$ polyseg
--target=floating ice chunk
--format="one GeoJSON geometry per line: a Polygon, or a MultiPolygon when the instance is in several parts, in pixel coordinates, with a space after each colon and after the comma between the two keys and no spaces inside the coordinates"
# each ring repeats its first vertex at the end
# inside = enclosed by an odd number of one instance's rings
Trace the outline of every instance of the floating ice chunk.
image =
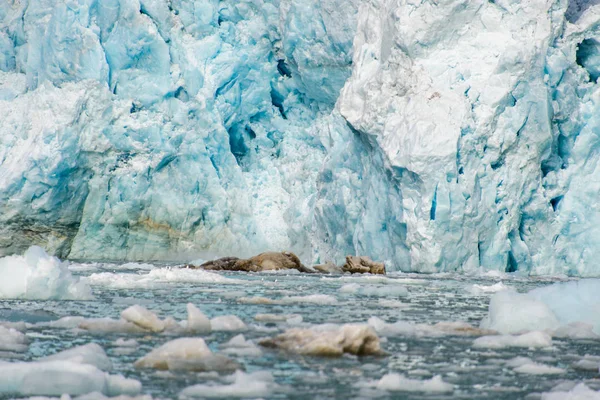
{"type": "Polygon", "coordinates": [[[448,335],[469,336],[484,335],[492,333],[494,331],[480,329],[467,323],[458,321],[452,322],[440,322],[433,325],[421,324],[415,324],[403,321],[399,321],[389,324],[377,317],[372,317],[368,320],[368,324],[374,328],[379,335],[386,336],[414,336],[418,337],[431,336],[435,337],[448,335]]]}
{"type": "Polygon", "coordinates": [[[231,384],[225,385],[209,385],[201,384],[188,387],[183,390],[180,394],[180,398],[192,398],[196,397],[203,398],[256,398],[267,397],[279,389],[279,385],[276,384],[271,373],[262,371],[249,374],[240,371],[236,371],[231,384]]]}
{"type": "Polygon", "coordinates": [[[190,332],[199,333],[211,333],[211,322],[205,314],[192,303],[187,303],[187,309],[188,317],[187,319],[186,330],[190,332]]]}
{"type": "Polygon", "coordinates": [[[134,305],[121,312],[121,317],[126,321],[130,322],[144,329],[149,330],[153,332],[162,332],[165,328],[164,322],[159,319],[155,314],[143,307],[138,305],[134,305]]]}
{"type": "Polygon", "coordinates": [[[313,294],[315,295],[299,296],[287,296],[282,298],[280,302],[285,304],[296,303],[302,303],[324,305],[334,305],[338,303],[337,299],[334,296],[321,294],[313,294]]]}
{"type": "MultiPolygon", "coordinates": [[[[600,313],[597,312],[600,307],[600,279],[584,279],[577,281],[557,283],[548,286],[535,289],[529,292],[527,296],[543,303],[547,305],[557,318],[561,325],[565,325],[575,322],[583,322],[593,326],[594,332],[600,335],[600,313]]],[[[536,326],[534,322],[531,322],[532,326],[536,326]]]]}
{"type": "Polygon", "coordinates": [[[80,324],[86,320],[84,317],[76,316],[67,316],[60,319],[56,321],[47,322],[36,324],[42,326],[46,326],[51,328],[66,329],[71,329],[78,328],[80,324]]]}
{"type": "Polygon", "coordinates": [[[501,282],[499,282],[492,285],[487,286],[485,285],[481,285],[475,284],[468,287],[467,290],[470,293],[479,295],[480,294],[496,293],[502,291],[507,290],[510,288],[501,282]]]}
{"type": "Polygon", "coordinates": [[[66,263],[62,263],[58,258],[50,256],[40,247],[32,246],[21,256],[17,255],[0,258],[0,298],[54,300],[85,300],[93,298],[90,287],[71,274],[66,263]]]}
{"type": "Polygon", "coordinates": [[[391,391],[417,392],[432,393],[444,393],[453,392],[455,386],[443,381],[441,376],[437,375],[430,379],[426,380],[419,380],[407,378],[405,376],[395,373],[391,373],[383,376],[379,381],[375,382],[375,387],[380,390],[391,391]]]}
{"type": "Polygon", "coordinates": [[[519,333],[534,330],[555,330],[561,325],[552,310],[544,303],[528,296],[524,294],[520,294],[512,290],[506,290],[496,293],[490,300],[488,315],[482,321],[480,327],[487,329],[491,329],[499,332],[505,334],[519,333]]]}
{"type": "Polygon", "coordinates": [[[515,371],[519,373],[535,375],[544,375],[561,374],[565,372],[565,370],[561,368],[553,367],[543,364],[537,363],[528,358],[524,357],[517,357],[507,362],[507,366],[514,368],[515,371]]]}
{"type": "Polygon", "coordinates": [[[101,286],[116,289],[153,288],[166,284],[177,283],[193,283],[198,284],[203,283],[226,284],[247,284],[247,281],[233,279],[225,277],[215,273],[199,269],[175,268],[154,268],[146,274],[120,273],[100,272],[81,279],[92,286],[101,286]]]}
{"type": "Polygon", "coordinates": [[[0,326],[0,351],[21,352],[25,352],[28,348],[28,340],[25,334],[13,328],[7,328],[3,326],[0,326]]]}
{"type": "Polygon", "coordinates": [[[516,372],[524,374],[541,375],[550,375],[561,374],[565,373],[565,370],[557,367],[548,366],[543,364],[535,363],[529,363],[520,366],[514,369],[516,372]]]}
{"type": "Polygon", "coordinates": [[[223,353],[232,355],[243,356],[257,357],[262,355],[262,351],[252,342],[245,339],[244,335],[240,334],[220,346],[223,348],[223,353]]]}
{"type": "Polygon", "coordinates": [[[210,320],[211,326],[213,331],[244,331],[249,330],[247,326],[241,319],[236,316],[232,315],[228,315],[224,316],[219,316],[214,318],[210,320]]]}
{"type": "Polygon", "coordinates": [[[600,391],[595,391],[591,389],[583,383],[578,384],[572,389],[568,391],[557,391],[542,393],[541,398],[543,400],[600,400],[600,391]]]}
{"type": "Polygon", "coordinates": [[[583,322],[573,322],[566,325],[560,327],[552,332],[552,336],[561,338],[584,339],[596,339],[600,338],[600,336],[594,330],[594,326],[590,324],[583,322]]]}
{"type": "Polygon", "coordinates": [[[294,314],[257,314],[253,317],[256,321],[267,322],[284,322],[290,319],[291,318],[297,317],[300,315],[294,314]]]}
{"type": "Polygon", "coordinates": [[[538,331],[534,331],[515,336],[511,335],[484,336],[476,339],[473,343],[473,347],[478,348],[493,348],[497,349],[509,347],[518,347],[537,348],[550,347],[552,344],[551,336],[544,332],[538,331]]]}
{"type": "Polygon", "coordinates": [[[117,396],[122,394],[135,395],[141,393],[141,384],[138,380],[127,379],[119,375],[110,375],[92,365],[75,363],[68,361],[47,361],[45,362],[15,363],[0,363],[0,393],[27,396],[37,395],[58,396],[63,394],[76,395],[98,392],[110,396],[117,396]]]}
{"type": "Polygon", "coordinates": [[[117,320],[109,318],[98,318],[96,319],[86,319],[79,324],[79,328],[98,334],[109,333],[146,333],[147,331],[139,326],[128,321],[121,319],[117,320]]]}
{"type": "Polygon", "coordinates": [[[75,363],[92,365],[103,371],[110,371],[113,366],[111,361],[106,354],[102,347],[95,343],[90,343],[85,345],[74,347],[40,359],[37,361],[69,361],[75,363]]]}
{"type": "Polygon", "coordinates": [[[327,324],[314,326],[308,329],[294,328],[288,330],[283,333],[272,338],[260,340],[259,344],[268,347],[280,348],[284,350],[299,354],[322,356],[340,356],[346,353],[358,355],[378,355],[382,353],[380,346],[380,341],[375,331],[369,325],[350,324],[340,325],[327,324]]]}
{"type": "Polygon", "coordinates": [[[361,286],[358,284],[354,283],[350,283],[348,284],[344,284],[339,290],[340,292],[345,293],[357,293],[361,286]]]}
{"type": "Polygon", "coordinates": [[[481,327],[492,329],[504,334],[512,334],[535,330],[545,330],[559,337],[586,338],[592,338],[600,334],[600,318],[596,310],[600,307],[600,300],[597,294],[600,290],[600,279],[588,279],[579,281],[557,283],[533,290],[526,294],[519,294],[512,290],[508,290],[497,293],[491,298],[488,315],[481,321],[481,327]]]}
{"type": "Polygon", "coordinates": [[[586,354],[582,359],[572,364],[573,369],[584,370],[589,371],[600,372],[600,356],[592,356],[586,354]]]}
{"type": "Polygon", "coordinates": [[[390,299],[379,299],[377,304],[381,307],[388,308],[406,309],[410,308],[410,305],[402,302],[398,300],[390,299]]]}
{"type": "Polygon", "coordinates": [[[138,341],[134,339],[130,339],[118,338],[117,340],[112,343],[116,347],[122,347],[133,348],[138,347],[139,344],[138,341]]]}
{"type": "Polygon", "coordinates": [[[276,304],[276,301],[272,299],[264,297],[258,296],[254,297],[242,297],[237,300],[239,303],[248,304],[276,304]]]}
{"type": "Polygon", "coordinates": [[[180,338],[168,342],[153,350],[145,356],[134,363],[135,368],[150,368],[162,370],[181,370],[204,371],[233,371],[240,367],[238,363],[224,356],[213,354],[206,344],[204,340],[200,338],[180,338]]]}
{"type": "Polygon", "coordinates": [[[18,331],[23,332],[27,330],[31,325],[30,323],[27,323],[23,321],[14,322],[6,321],[0,321],[0,326],[9,329],[14,329],[18,331]]]}
{"type": "Polygon", "coordinates": [[[407,288],[405,286],[399,285],[373,286],[369,285],[367,286],[361,287],[358,293],[365,296],[384,297],[407,297],[409,293],[407,288]]]}

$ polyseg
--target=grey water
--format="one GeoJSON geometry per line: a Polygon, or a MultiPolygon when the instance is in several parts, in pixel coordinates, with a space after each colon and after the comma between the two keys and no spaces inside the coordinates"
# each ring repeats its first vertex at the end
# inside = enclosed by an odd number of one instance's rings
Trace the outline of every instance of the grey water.
{"type": "MultiPolygon", "coordinates": [[[[491,293],[476,293],[472,285],[491,286],[501,280],[507,286],[522,292],[553,283],[557,279],[536,279],[514,275],[492,276],[393,274],[387,277],[373,276],[331,276],[282,273],[265,274],[227,273],[222,275],[242,282],[235,284],[158,281],[146,284],[132,283],[126,278],[148,274],[149,270],[102,265],[75,265],[73,271],[82,278],[105,270],[113,280],[110,284],[93,284],[94,301],[40,301],[0,300],[0,320],[39,323],[26,331],[32,343],[28,352],[17,357],[26,362],[74,346],[93,342],[103,346],[114,365],[114,372],[142,381],[143,393],[158,398],[177,398],[181,390],[193,384],[222,384],[224,376],[216,373],[172,372],[134,369],[133,363],[154,348],[176,337],[163,334],[94,334],[81,330],[51,328],[42,323],[68,316],[119,318],[121,311],[133,304],[139,304],[155,312],[162,318],[171,316],[178,320],[186,320],[186,303],[192,302],[211,318],[220,315],[236,315],[249,325],[244,337],[253,341],[280,333],[290,326],[285,322],[263,322],[253,318],[258,314],[293,314],[301,316],[303,326],[326,323],[365,323],[373,315],[391,323],[400,320],[415,323],[433,324],[443,321],[465,321],[476,327],[486,314],[491,293]],[[247,304],[239,299],[258,296],[276,299],[287,296],[305,296],[314,294],[326,294],[337,298],[337,305],[300,303],[280,304],[247,304]],[[112,343],[120,338],[137,339],[139,346],[126,353],[112,343]],[[368,291],[371,295],[339,289],[353,282],[363,287],[391,289],[386,291],[368,291]],[[399,290],[390,290],[401,286],[408,290],[408,295],[399,297],[399,290]]],[[[563,381],[585,381],[593,390],[600,387],[597,372],[572,369],[572,363],[587,354],[600,355],[600,342],[591,340],[554,339],[552,348],[542,349],[507,348],[494,350],[472,348],[474,336],[447,335],[439,336],[402,336],[382,338],[382,347],[388,355],[377,357],[360,357],[349,355],[337,358],[292,355],[282,351],[263,348],[261,357],[230,356],[244,366],[246,372],[269,371],[283,390],[272,393],[271,398],[314,399],[344,398],[463,399],[496,399],[537,398],[563,381]],[[378,391],[365,385],[393,371],[414,379],[427,379],[440,374],[444,381],[456,385],[453,393],[418,393],[378,391]],[[503,363],[517,356],[527,357],[547,365],[563,368],[565,373],[557,375],[521,375],[503,363]]],[[[203,337],[213,351],[239,333],[233,332],[214,332],[203,337]]],[[[14,356],[2,355],[1,360],[14,360],[14,356]]]]}

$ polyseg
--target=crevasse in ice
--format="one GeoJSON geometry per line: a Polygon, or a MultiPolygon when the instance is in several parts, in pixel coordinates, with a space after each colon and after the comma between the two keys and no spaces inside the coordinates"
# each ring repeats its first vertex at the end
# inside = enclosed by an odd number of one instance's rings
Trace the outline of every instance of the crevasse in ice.
{"type": "Polygon", "coordinates": [[[3,254],[20,252],[35,243],[62,257],[96,259],[180,259],[210,255],[246,255],[267,249],[296,251],[306,262],[340,261],[345,254],[363,254],[388,263],[390,269],[429,271],[483,268],[499,270],[598,275],[594,261],[600,253],[599,164],[598,79],[600,75],[600,6],[593,0],[480,1],[458,0],[419,3],[384,0],[259,1],[69,0],[8,1],[0,3],[0,247],[3,254]]]}

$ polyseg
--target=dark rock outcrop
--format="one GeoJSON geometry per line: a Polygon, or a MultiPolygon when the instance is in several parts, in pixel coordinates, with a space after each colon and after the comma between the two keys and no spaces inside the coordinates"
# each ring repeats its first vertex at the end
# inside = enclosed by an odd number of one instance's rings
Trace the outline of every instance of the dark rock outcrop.
{"type": "Polygon", "coordinates": [[[320,265],[316,265],[312,268],[305,267],[298,257],[292,252],[264,252],[248,259],[242,259],[235,257],[226,257],[206,262],[198,266],[194,265],[186,265],[187,268],[220,271],[235,271],[256,272],[276,270],[290,270],[294,269],[304,273],[323,273],[328,274],[357,273],[386,274],[385,264],[372,261],[369,257],[361,256],[347,256],[345,264],[341,267],[330,262],[320,265]]]}
{"type": "Polygon", "coordinates": [[[234,257],[227,257],[207,262],[198,266],[187,266],[189,267],[209,270],[226,271],[236,271],[257,272],[275,270],[295,269],[301,272],[310,273],[316,272],[304,266],[296,255],[290,252],[265,252],[248,259],[241,259],[234,257]]]}

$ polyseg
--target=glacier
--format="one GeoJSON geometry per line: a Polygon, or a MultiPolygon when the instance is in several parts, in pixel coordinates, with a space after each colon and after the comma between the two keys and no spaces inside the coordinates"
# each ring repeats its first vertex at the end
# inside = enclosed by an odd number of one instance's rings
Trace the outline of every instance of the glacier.
{"type": "Polygon", "coordinates": [[[1,0],[0,11],[0,255],[21,254],[33,243],[62,258],[95,260],[183,260],[220,255],[246,256],[265,250],[292,250],[307,262],[341,261],[346,254],[362,254],[387,263],[389,270],[428,272],[484,269],[535,274],[600,275],[595,262],[600,254],[600,160],[599,143],[600,2],[593,0],[439,0],[435,1],[389,0],[204,0],[1,0]]]}

